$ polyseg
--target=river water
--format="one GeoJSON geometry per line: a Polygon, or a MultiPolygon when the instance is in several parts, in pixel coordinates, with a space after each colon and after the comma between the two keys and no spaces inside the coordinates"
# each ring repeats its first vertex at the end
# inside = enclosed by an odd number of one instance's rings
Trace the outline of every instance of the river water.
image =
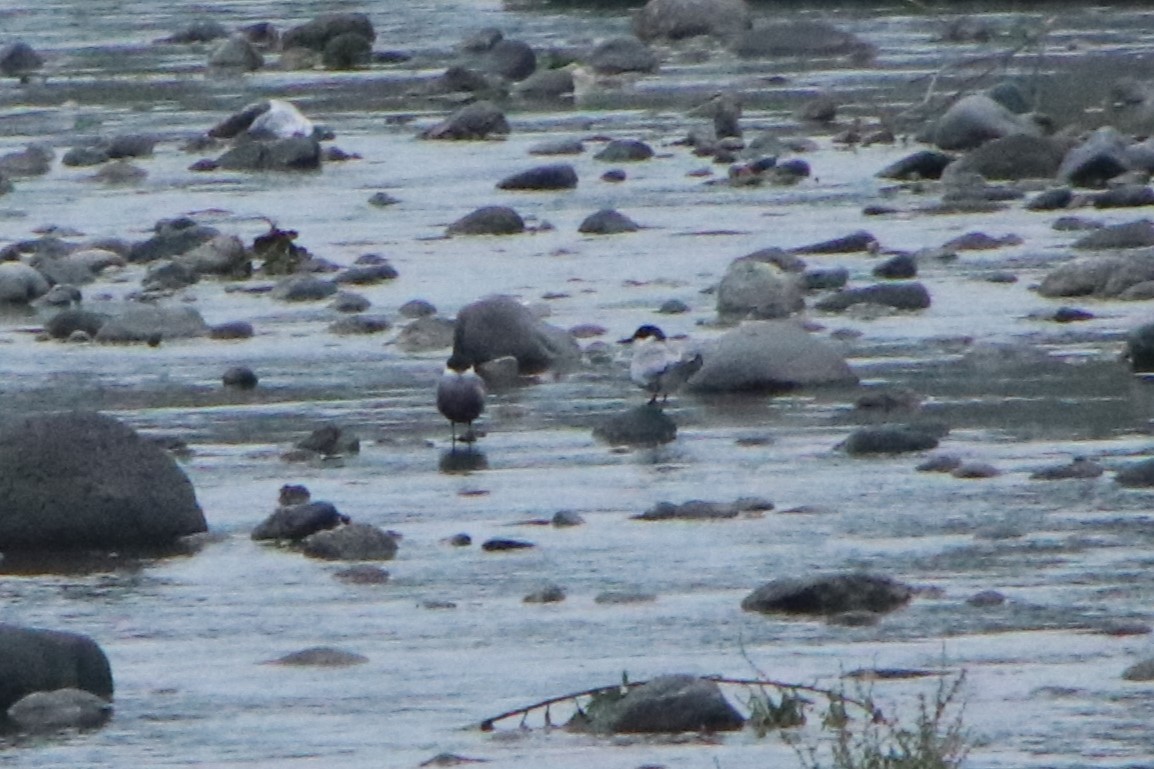
{"type": "MultiPolygon", "coordinates": [[[[413,140],[451,106],[409,94],[450,62],[456,42],[487,25],[542,48],[575,48],[629,29],[625,10],[529,9],[484,0],[390,4],[223,2],[201,5],[103,1],[0,5],[4,40],[23,38],[47,56],[45,80],[0,83],[0,151],[43,138],[63,150],[93,133],[152,132],[163,138],[141,184],[108,188],[87,179],[93,170],[56,167],[0,199],[0,243],[18,241],[51,224],[93,237],[145,238],[156,219],[188,215],[250,240],[274,220],[314,253],[344,266],[368,251],[388,256],[401,277],[360,291],[393,320],[404,301],[427,298],[446,316],[486,293],[512,293],[547,310],[554,324],[600,323],[612,341],[646,321],[701,339],[714,335],[711,287],[733,258],[767,246],[793,247],[867,228],[886,249],[919,250],[971,231],[1020,236],[1022,244],[921,265],[934,305],[916,316],[807,316],[841,339],[863,388],[775,396],[671,398],[679,439],[657,450],[615,451],[591,437],[598,418],[640,402],[622,359],[492,396],[483,424],[484,470],[443,473],[449,431],[431,401],[445,353],[406,355],[385,335],[338,337],[326,329],[337,314],[322,303],[296,306],[206,280],[180,294],[212,323],[248,319],[258,334],[245,342],[170,341],[155,349],[37,342],[42,316],[11,312],[0,319],[1,410],[101,408],[146,433],[182,437],[193,451],[183,461],[214,535],[194,556],[4,576],[0,620],[91,634],[109,654],[116,681],[116,717],[100,732],[6,743],[0,764],[24,767],[235,766],[413,767],[443,751],[514,767],[757,767],[797,762],[780,739],[743,733],[705,739],[605,739],[502,723],[492,735],[471,727],[495,713],[575,690],[674,672],[751,676],[753,665],[776,679],[836,687],[843,672],[867,667],[965,670],[965,721],[975,740],[970,767],[1145,766],[1154,755],[1149,687],[1121,680],[1122,669],[1152,653],[1149,635],[1104,632],[1152,620],[1150,495],[1100,479],[1046,483],[1028,479],[1033,469],[1084,454],[1114,470],[1150,450],[1151,391],[1117,360],[1126,331],[1149,317],[1145,303],[1085,302],[1095,319],[1065,326],[1037,319],[1060,305],[1029,290],[1050,266],[1071,257],[1071,234],[1053,230],[1053,217],[1020,209],[935,217],[915,211],[935,196],[888,192],[874,173],[912,148],[880,145],[848,152],[790,116],[817,89],[837,93],[846,119],[911,106],[943,65],[1007,48],[1009,40],[950,47],[932,42],[940,19],[904,9],[844,6],[823,15],[879,47],[871,67],[832,59],[739,61],[699,43],[661,51],[662,71],[577,105],[510,103],[507,141],[447,145],[413,140]],[[376,48],[411,52],[410,61],[344,74],[266,71],[235,79],[205,75],[206,48],[153,43],[203,16],[234,26],[261,20],[297,24],[324,10],[366,10],[378,29],[376,48]],[[193,172],[180,144],[250,101],[272,95],[289,98],[360,158],[306,177],[193,172]],[[332,577],[339,567],[249,541],[285,483],[301,483],[348,515],[404,535],[387,585],[350,587],[332,577]],[[708,186],[692,173],[709,165],[680,146],[694,103],[722,88],[744,93],[746,130],[815,138],[814,177],[792,188],[708,186]],[[874,627],[850,628],[743,613],[740,599],[768,578],[864,567],[931,590],[874,627]],[[864,387],[909,387],[924,398],[923,414],[952,426],[942,449],[1002,471],[985,481],[914,472],[922,456],[851,460],[834,449],[860,419],[851,406],[864,387]],[[625,184],[603,183],[591,150],[573,160],[582,183],[562,195],[496,192],[496,180],[535,163],[527,149],[545,138],[640,137],[658,148],[658,158],[629,169],[625,184]],[[778,511],[714,523],[630,521],[658,500],[730,499],[765,496],[778,511]],[[513,204],[539,231],[501,240],[440,237],[447,222],[489,203],[513,204]],[[316,427],[334,422],[361,435],[362,453],[335,464],[287,464],[280,455],[316,427]],[[260,663],[319,644],[366,655],[368,663],[348,668],[290,668],[260,663]],[[614,206],[645,227],[639,233],[599,238],[576,233],[585,215],[614,206]],[[251,394],[221,389],[223,370],[248,364],[262,379],[251,394]],[[475,544],[497,535],[533,540],[534,550],[492,555],[475,544]],[[604,590],[652,592],[656,601],[621,605],[594,603],[604,590]],[[566,589],[563,603],[528,605],[521,598],[549,582],[566,589]],[[576,528],[517,525],[572,510],[586,521],[576,528]],[[1005,593],[1003,606],[976,608],[965,600],[982,589],[1005,593]],[[905,213],[866,218],[862,206],[885,200],[905,213]],[[669,298],[686,302],[689,313],[659,317],[654,310],[669,298]],[[401,200],[385,210],[366,203],[379,190],[401,200]],[[444,539],[464,531],[475,545],[454,549],[444,539]],[[1014,284],[983,280],[996,269],[1015,273],[1014,284]]],[[[1148,67],[1154,11],[1053,5],[985,8],[1000,30],[1050,23],[1044,59],[1015,58],[1010,71],[1107,72],[1148,67]]],[[[875,696],[901,714],[935,686],[925,680],[877,684],[875,696]]],[[[85,289],[88,299],[121,300],[139,287],[142,268],[129,267],[85,289]]],[[[876,256],[811,256],[810,263],[843,266],[865,283],[876,256]]],[[[1072,98],[1055,74],[1045,106],[1060,114],[1072,98]]],[[[1104,222],[1137,218],[1130,212],[1094,212],[1104,222]]],[[[820,16],[802,4],[775,15],[820,16]]]]}

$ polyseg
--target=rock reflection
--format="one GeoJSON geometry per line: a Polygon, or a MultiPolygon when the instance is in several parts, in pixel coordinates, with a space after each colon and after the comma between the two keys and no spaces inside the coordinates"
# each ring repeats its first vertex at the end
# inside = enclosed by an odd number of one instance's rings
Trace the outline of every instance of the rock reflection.
{"type": "Polygon", "coordinates": [[[485,453],[471,446],[465,448],[454,448],[441,452],[438,469],[442,474],[463,474],[488,469],[489,465],[485,453]]]}

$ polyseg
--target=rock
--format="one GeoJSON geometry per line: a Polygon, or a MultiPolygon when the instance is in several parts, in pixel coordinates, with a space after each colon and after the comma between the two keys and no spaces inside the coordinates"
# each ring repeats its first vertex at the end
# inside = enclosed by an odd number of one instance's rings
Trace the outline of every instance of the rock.
{"type": "Polygon", "coordinates": [[[1154,680],[1154,658],[1149,658],[1136,663],[1126,668],[1121,675],[1124,680],[1144,682],[1154,680]]]}
{"type": "Polygon", "coordinates": [[[1104,126],[1091,133],[1086,140],[1066,152],[1056,173],[1059,180],[1077,187],[1100,187],[1113,178],[1128,171],[1131,167],[1126,155],[1127,146],[1132,142],[1112,126],[1104,126]]]}
{"type": "Polygon", "coordinates": [[[612,75],[630,72],[638,72],[647,73],[656,71],[658,67],[658,58],[648,46],[636,37],[623,36],[610,38],[599,43],[584,57],[584,62],[599,74],[612,75]]]}
{"type": "Polygon", "coordinates": [[[310,136],[294,136],[294,137],[263,140],[250,140],[239,143],[215,160],[220,169],[235,171],[275,171],[279,172],[302,171],[314,171],[320,169],[322,162],[322,150],[319,142],[310,136]]]}
{"type": "Polygon", "coordinates": [[[116,419],[93,412],[75,411],[8,419],[0,427],[0,549],[4,551],[38,549],[103,548],[171,545],[177,538],[206,531],[206,523],[189,480],[168,454],[116,419]]]}
{"type": "Polygon", "coordinates": [[[401,201],[397,198],[383,191],[378,191],[369,197],[368,203],[376,207],[382,208],[395,205],[401,201]]]}
{"type": "Polygon", "coordinates": [[[808,333],[792,321],[750,321],[728,332],[703,351],[704,366],[687,384],[688,390],[701,392],[780,391],[799,387],[830,384],[855,384],[857,378],[842,355],[829,343],[808,333]]]}
{"type": "Polygon", "coordinates": [[[426,352],[451,347],[453,342],[454,326],[452,321],[436,317],[422,317],[414,320],[403,327],[394,342],[400,349],[408,353],[426,352]]]}
{"type": "Polygon", "coordinates": [[[272,298],[288,302],[298,302],[319,301],[330,297],[337,293],[338,289],[337,285],[334,281],[325,279],[312,274],[307,273],[288,276],[277,283],[269,294],[272,298]]]}
{"type": "Polygon", "coordinates": [[[1105,226],[1091,230],[1072,244],[1072,248],[1084,250],[1099,250],[1141,248],[1154,246],[1154,223],[1147,219],[1140,220],[1105,226]]]}
{"type": "Polygon", "coordinates": [[[30,732],[48,732],[71,728],[82,729],[98,728],[112,716],[112,706],[107,700],[90,692],[75,688],[62,688],[51,691],[37,691],[24,696],[7,710],[8,718],[23,730],[30,732]]]}
{"type": "Polygon", "coordinates": [[[951,473],[962,465],[962,459],[956,455],[944,454],[941,454],[930,457],[916,466],[915,470],[919,472],[930,472],[951,473]]]}
{"type": "MultiPolygon", "coordinates": [[[[531,99],[560,99],[573,96],[575,88],[575,83],[572,69],[567,68],[538,70],[528,77],[518,83],[515,90],[518,95],[531,99]]],[[[548,153],[534,153],[530,150],[531,154],[550,154],[548,153]]]]}
{"type": "Polygon", "coordinates": [[[1105,468],[1098,462],[1084,457],[1076,457],[1067,464],[1047,466],[1032,473],[1029,477],[1034,480],[1058,480],[1074,478],[1079,479],[1086,479],[1097,478],[1105,472],[1105,468]]]}
{"type": "Polygon", "coordinates": [[[677,426],[663,409],[654,404],[643,404],[626,411],[612,414],[602,419],[593,429],[594,437],[610,445],[650,447],[668,443],[676,439],[677,426]]]}
{"type": "Polygon", "coordinates": [[[750,11],[744,0],[649,0],[633,17],[632,26],[634,34],[640,39],[647,42],[659,38],[674,40],[703,35],[710,35],[721,38],[729,38],[748,28],[751,22],[750,11]]]}
{"type": "Polygon", "coordinates": [[[350,522],[348,517],[340,513],[335,506],[327,502],[317,501],[278,507],[272,514],[254,528],[250,535],[253,540],[280,540],[299,541],[319,531],[331,529],[350,522]]]}
{"type": "Polygon", "coordinates": [[[1058,266],[1044,277],[1037,290],[1040,295],[1050,297],[1089,296],[1125,298],[1128,291],[1154,279],[1154,250],[1144,249],[1122,255],[1106,257],[1102,256],[1080,258],[1058,266]]]}
{"type": "MultiPolygon", "coordinates": [[[[748,508],[739,503],[727,503],[699,500],[690,500],[681,504],[677,504],[669,502],[660,502],[640,515],[632,516],[632,520],[646,520],[650,521],[665,520],[712,520],[729,519],[737,517],[742,510],[748,508]]],[[[769,509],[773,508],[770,502],[769,509]]]]}
{"type": "Polygon", "coordinates": [[[446,229],[446,234],[450,236],[457,235],[507,235],[518,234],[524,231],[525,227],[524,220],[514,209],[504,206],[483,206],[450,224],[446,229]]]}
{"type": "Polygon", "coordinates": [[[939,179],[946,167],[956,159],[952,156],[935,150],[921,150],[891,164],[876,174],[880,178],[899,180],[934,180],[939,179]]]}
{"type": "Polygon", "coordinates": [[[871,252],[878,247],[877,239],[870,233],[866,231],[857,231],[847,235],[795,248],[790,251],[795,254],[838,254],[864,252],[871,252]]]}
{"type": "Polygon", "coordinates": [[[289,666],[344,667],[368,663],[368,658],[362,655],[333,647],[321,646],[304,649],[267,662],[266,664],[289,666]]]}
{"type": "Polygon", "coordinates": [[[21,262],[0,262],[0,304],[27,304],[47,294],[51,287],[49,281],[36,269],[21,262]]]}
{"type": "Polygon", "coordinates": [[[282,47],[287,50],[296,47],[306,48],[321,53],[333,38],[346,34],[356,34],[371,42],[376,39],[375,30],[367,15],[360,13],[330,13],[320,15],[306,23],[289,29],[282,36],[282,47]]]}
{"type": "Polygon", "coordinates": [[[98,146],[80,146],[69,149],[62,157],[62,165],[69,167],[86,167],[99,165],[106,162],[110,159],[106,149],[98,146]]]}
{"type": "Polygon", "coordinates": [[[308,536],[301,542],[304,555],[325,560],[343,560],[380,561],[393,559],[398,548],[397,541],[387,533],[372,525],[361,523],[352,523],[335,528],[318,532],[308,536]]]}
{"type": "Polygon", "coordinates": [[[988,180],[1053,179],[1063,161],[1063,148],[1052,138],[1025,134],[1014,134],[989,141],[970,151],[953,165],[956,171],[975,172],[988,180]]]}
{"type": "Polygon", "coordinates": [[[983,462],[963,462],[951,472],[952,477],[963,479],[985,479],[995,477],[1002,473],[994,466],[983,462]]]}
{"type": "Polygon", "coordinates": [[[255,388],[259,384],[259,379],[255,372],[250,368],[246,366],[234,366],[225,370],[222,376],[222,382],[223,386],[244,390],[250,390],[255,388]]]}
{"type": "Polygon", "coordinates": [[[360,438],[354,433],[343,429],[335,425],[329,424],[316,429],[308,436],[295,444],[296,448],[326,456],[333,456],[343,454],[356,455],[360,450],[360,438]]]}
{"type": "Polygon", "coordinates": [[[840,290],[847,284],[849,277],[849,269],[842,267],[833,268],[817,268],[806,271],[802,277],[803,288],[807,291],[840,290]]]}
{"type": "Polygon", "coordinates": [[[74,308],[63,310],[52,317],[45,325],[45,329],[50,336],[55,339],[67,339],[75,333],[80,332],[87,334],[90,338],[94,338],[102,326],[109,318],[107,314],[74,308]]]}
{"type": "Polygon", "coordinates": [[[209,138],[233,138],[269,142],[281,139],[310,139],[319,141],[327,136],[326,132],[311,121],[291,102],[279,99],[264,99],[249,104],[206,132],[209,138]]]}
{"type": "Polygon", "coordinates": [[[18,40],[0,47],[0,74],[9,77],[24,78],[42,68],[44,64],[44,58],[38,53],[26,42],[18,40]]]}
{"type": "Polygon", "coordinates": [[[422,132],[421,138],[435,140],[477,140],[486,138],[494,134],[509,134],[510,127],[502,111],[493,102],[479,101],[464,106],[441,122],[422,132]]]}
{"type": "Polygon", "coordinates": [[[367,585],[376,585],[385,584],[389,581],[390,575],[388,571],[377,566],[366,564],[359,564],[336,571],[333,575],[338,581],[348,584],[367,585]]]}
{"type": "Polygon", "coordinates": [[[143,180],[147,177],[147,171],[127,160],[121,159],[109,163],[101,167],[92,175],[88,179],[92,181],[113,185],[133,184],[143,180]]]}
{"type": "Polygon", "coordinates": [[[328,70],[346,71],[355,69],[369,65],[372,60],[372,39],[357,32],[346,32],[335,36],[328,40],[323,49],[321,56],[322,65],[328,70]]]}
{"type": "Polygon", "coordinates": [[[239,340],[253,338],[255,331],[253,325],[246,321],[231,321],[219,324],[210,327],[209,332],[209,338],[216,340],[239,340]]]}
{"type": "Polygon", "coordinates": [[[656,312],[660,314],[683,314],[689,312],[691,308],[683,301],[679,299],[670,299],[665,301],[657,308],[656,312]]]}
{"type": "Polygon", "coordinates": [[[1001,593],[995,590],[983,590],[967,598],[966,603],[974,607],[983,608],[1003,605],[1006,601],[1006,597],[1001,593]]]}
{"type": "Polygon", "coordinates": [[[1126,356],[1134,373],[1154,373],[1154,323],[1146,323],[1132,330],[1128,335],[1126,341],[1126,356]]]}
{"type": "Polygon", "coordinates": [[[639,140],[615,139],[610,141],[603,149],[594,155],[594,159],[606,162],[637,162],[647,160],[654,156],[654,152],[648,144],[639,140]]]}
{"type": "Polygon", "coordinates": [[[1127,184],[1113,187],[1094,196],[1093,201],[1093,206],[1098,209],[1134,207],[1154,205],[1154,189],[1144,184],[1127,184]]]}
{"type": "Polygon", "coordinates": [[[550,524],[557,528],[566,528],[583,525],[585,522],[582,516],[574,511],[568,510],[562,510],[556,512],[550,520],[550,524]]]}
{"type": "Polygon", "coordinates": [[[209,57],[208,62],[210,67],[240,72],[253,72],[264,66],[264,58],[254,45],[245,35],[238,33],[232,35],[215,47],[209,57]]]}
{"type": "Polygon", "coordinates": [[[560,586],[553,584],[549,584],[526,595],[522,600],[525,603],[556,603],[564,601],[566,597],[565,590],[560,586]]]}
{"type": "Polygon", "coordinates": [[[157,259],[177,256],[186,252],[219,235],[219,231],[212,227],[200,225],[188,217],[169,220],[160,220],[154,226],[155,234],[147,240],[132,244],[127,257],[129,262],[138,263],[146,263],[157,259]]]}
{"type": "Polygon", "coordinates": [[[197,308],[186,305],[170,306],[150,305],[134,305],[114,315],[102,324],[94,341],[105,343],[120,343],[153,342],[157,340],[201,337],[208,334],[208,327],[197,308]]]}
{"type": "Polygon", "coordinates": [[[1049,189],[1039,193],[1026,202],[1025,209],[1033,211],[1047,211],[1063,209],[1069,207],[1075,198],[1070,188],[1062,187],[1049,189]]]}
{"type": "Polygon", "coordinates": [[[700,732],[709,733],[741,730],[745,719],[725,698],[716,682],[689,675],[662,675],[624,692],[615,689],[596,696],[584,712],[584,723],[577,715],[566,727],[574,730],[618,734],[674,734],[684,732],[700,732]]]}
{"type": "Polygon", "coordinates": [[[903,311],[919,310],[929,308],[931,301],[930,296],[923,283],[915,282],[880,283],[864,287],[843,290],[830,295],[815,303],[815,309],[827,312],[840,312],[853,305],[864,303],[880,305],[903,311]]]}
{"type": "Polygon", "coordinates": [[[634,232],[640,229],[638,225],[628,217],[614,209],[609,208],[600,210],[586,217],[578,227],[578,233],[587,234],[608,235],[634,232]]]}
{"type": "Polygon", "coordinates": [[[931,132],[932,143],[944,150],[971,149],[991,140],[1015,134],[1039,136],[1041,132],[1037,124],[1028,118],[1014,113],[987,94],[971,94],[958,100],[938,119],[931,132]]]}
{"type": "Polygon", "coordinates": [[[484,298],[462,308],[457,316],[452,352],[475,365],[506,356],[516,358],[521,375],[535,375],[551,369],[566,368],[580,361],[580,348],[576,340],[565,330],[546,323],[535,316],[527,307],[511,297],[498,295],[484,298]]]}
{"type": "Polygon", "coordinates": [[[113,696],[113,678],[107,657],[98,644],[89,637],[76,633],[24,627],[8,624],[0,624],[0,648],[4,648],[4,654],[0,656],[0,711],[7,712],[18,702],[34,692],[51,692],[62,689],[78,689],[97,696],[108,702],[113,696]]]}
{"type": "Polygon", "coordinates": [[[506,39],[501,39],[493,44],[484,54],[482,60],[482,68],[487,72],[515,82],[524,80],[535,72],[537,65],[537,57],[531,46],[521,41],[506,39]]]}
{"type": "Polygon", "coordinates": [[[846,573],[809,579],[792,578],[778,579],[762,585],[742,600],[741,606],[743,610],[772,613],[815,615],[832,615],[853,611],[867,611],[879,614],[890,612],[907,604],[913,595],[913,588],[888,577],[863,573],[846,573]]]}
{"type": "Polygon", "coordinates": [[[862,61],[868,61],[875,53],[874,47],[854,34],[844,31],[825,21],[813,20],[798,20],[781,22],[759,23],[738,34],[731,45],[732,50],[739,56],[748,58],[763,57],[820,57],[843,56],[862,61]]]}
{"type": "Polygon", "coordinates": [[[228,36],[228,30],[219,22],[214,20],[203,19],[192,22],[185,28],[163,39],[162,42],[177,44],[206,43],[228,36]]]}
{"type": "Polygon", "coordinates": [[[503,538],[499,537],[486,540],[482,545],[482,550],[486,552],[501,552],[528,549],[535,547],[533,543],[527,541],[508,538],[503,538]]]}
{"type": "Polygon", "coordinates": [[[357,293],[345,291],[338,291],[328,306],[338,312],[345,313],[361,313],[373,305],[370,300],[362,295],[357,293]]]}
{"type": "Polygon", "coordinates": [[[253,271],[251,256],[241,239],[234,235],[222,235],[214,236],[182,254],[173,257],[176,262],[188,268],[196,275],[214,275],[238,278],[250,277],[253,271]]]}
{"type": "Polygon", "coordinates": [[[803,121],[826,125],[832,124],[837,117],[837,103],[830,95],[822,93],[808,99],[796,112],[798,119],[803,121]]]}
{"type": "Polygon", "coordinates": [[[606,591],[595,595],[594,600],[595,604],[608,605],[618,605],[640,603],[649,603],[657,600],[657,596],[652,593],[648,593],[637,591],[606,591]]]}
{"type": "Polygon", "coordinates": [[[7,177],[28,177],[45,175],[50,170],[55,157],[55,151],[47,144],[40,142],[34,142],[27,145],[25,149],[0,156],[0,173],[7,177]]]}
{"type": "Polygon", "coordinates": [[[731,262],[717,289],[716,305],[718,314],[724,317],[765,319],[784,318],[805,308],[800,283],[795,274],[787,273],[776,264],[747,257],[742,257],[731,262]]]}
{"type": "Polygon", "coordinates": [[[1154,459],[1147,459],[1129,465],[1118,471],[1115,475],[1115,481],[1120,486],[1136,488],[1154,487],[1154,459]]]}
{"type": "Polygon", "coordinates": [[[850,456],[903,453],[929,450],[937,447],[944,432],[936,425],[899,425],[886,424],[858,428],[838,446],[850,456]]]}
{"type": "Polygon", "coordinates": [[[905,253],[896,255],[872,268],[871,273],[876,277],[889,280],[908,280],[917,276],[917,258],[911,254],[905,253]]]}
{"type": "Polygon", "coordinates": [[[356,264],[340,272],[334,279],[337,284],[373,285],[398,278],[398,271],[385,259],[381,262],[356,264]]]}
{"type": "Polygon", "coordinates": [[[559,163],[535,167],[512,175],[498,181],[497,188],[505,190],[552,190],[573,189],[577,187],[578,181],[578,176],[572,165],[565,163],[559,163]]]}
{"type": "Polygon", "coordinates": [[[381,333],[391,328],[391,323],[385,316],[377,315],[362,315],[358,314],[338,319],[329,325],[329,332],[340,335],[363,335],[381,333]]]}

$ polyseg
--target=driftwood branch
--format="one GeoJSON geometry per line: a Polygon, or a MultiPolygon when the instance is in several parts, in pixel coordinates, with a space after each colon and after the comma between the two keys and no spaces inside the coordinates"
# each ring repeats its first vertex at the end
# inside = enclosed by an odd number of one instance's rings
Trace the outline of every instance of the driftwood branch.
{"type": "MultiPolygon", "coordinates": [[[[806,692],[823,696],[831,701],[853,705],[868,713],[875,722],[883,721],[881,712],[871,703],[827,688],[774,680],[766,677],[746,678],[734,678],[717,675],[706,675],[700,679],[722,684],[755,687],[768,687],[784,692],[806,692]]],[[[630,681],[621,683],[596,687],[547,698],[526,706],[512,709],[481,721],[478,726],[481,731],[492,731],[496,723],[511,718],[519,716],[523,719],[533,712],[544,710],[548,722],[550,706],[571,701],[580,710],[579,698],[590,697],[612,691],[619,691],[623,688],[630,689],[645,685],[649,681],[630,681]]]]}

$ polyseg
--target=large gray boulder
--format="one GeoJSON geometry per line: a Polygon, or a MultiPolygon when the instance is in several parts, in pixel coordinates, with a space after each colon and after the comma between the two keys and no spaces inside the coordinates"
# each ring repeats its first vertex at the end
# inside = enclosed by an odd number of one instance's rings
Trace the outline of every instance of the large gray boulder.
{"type": "Polygon", "coordinates": [[[170,545],[180,537],[206,531],[206,523],[190,481],[172,458],[155,443],[141,438],[132,428],[109,416],[87,410],[33,415],[0,423],[0,551],[83,548],[111,548],[170,545]]]}
{"type": "Polygon", "coordinates": [[[600,733],[667,734],[686,732],[711,732],[740,730],[744,724],[744,717],[727,701],[716,682],[685,674],[676,674],[657,677],[622,694],[616,690],[610,690],[596,696],[578,720],[569,724],[570,728],[600,733]]]}
{"type": "Polygon", "coordinates": [[[0,624],[0,691],[0,711],[6,711],[23,698],[34,692],[44,692],[67,688],[84,690],[109,701],[113,695],[113,679],[108,659],[97,643],[89,637],[77,633],[25,627],[8,624],[0,624]]]}
{"type": "Polygon", "coordinates": [[[1106,298],[1130,298],[1139,299],[1150,298],[1150,293],[1142,290],[1149,287],[1154,293],[1154,249],[1147,248],[1110,256],[1093,256],[1076,259],[1056,267],[1044,277],[1037,290],[1040,295],[1050,297],[1095,296],[1106,298]]]}
{"type": "Polygon", "coordinates": [[[805,308],[801,284],[796,273],[786,272],[775,264],[751,259],[739,258],[730,264],[718,287],[716,304],[719,315],[767,319],[784,318],[805,308]]]}
{"type": "Polygon", "coordinates": [[[1015,134],[1041,135],[1040,126],[1028,117],[1014,113],[987,94],[972,94],[957,101],[940,117],[932,130],[931,141],[942,150],[971,149],[991,140],[1015,134]]]}
{"type": "Polygon", "coordinates": [[[748,28],[752,22],[749,8],[744,0],[650,0],[633,16],[633,33],[644,42],[661,38],[675,40],[704,35],[729,38],[748,28]]]}
{"type": "Polygon", "coordinates": [[[328,44],[334,39],[343,35],[354,34],[366,39],[371,43],[377,37],[372,23],[365,13],[323,13],[306,23],[287,30],[282,37],[282,48],[289,49],[296,47],[305,48],[318,52],[323,52],[328,44]]]}
{"type": "Polygon", "coordinates": [[[437,124],[420,133],[421,138],[435,140],[483,140],[491,135],[504,135],[510,133],[510,127],[502,110],[490,101],[479,101],[464,106],[437,124]]]}
{"type": "Polygon", "coordinates": [[[748,322],[728,332],[702,351],[704,363],[700,371],[688,381],[687,389],[698,392],[779,391],[802,386],[830,384],[855,384],[858,380],[842,354],[826,341],[810,334],[791,321],[767,320],[748,322]]]}
{"type": "Polygon", "coordinates": [[[155,342],[167,339],[190,338],[206,336],[210,329],[197,308],[186,305],[166,306],[144,304],[129,307],[114,315],[102,325],[95,339],[103,343],[122,343],[155,342]]]}
{"type": "Polygon", "coordinates": [[[580,348],[575,338],[567,331],[544,322],[525,306],[510,296],[498,295],[481,299],[462,308],[457,315],[452,353],[475,365],[506,356],[516,358],[520,375],[535,375],[551,369],[564,369],[576,364],[580,358],[580,348]]]}
{"type": "Polygon", "coordinates": [[[15,304],[26,304],[46,294],[51,288],[50,283],[40,271],[26,264],[19,262],[0,262],[0,303],[15,304]]]}
{"type": "Polygon", "coordinates": [[[1050,179],[1054,177],[1063,161],[1063,147],[1052,138],[1025,134],[1014,134],[987,142],[966,154],[953,165],[951,172],[976,172],[988,180],[1050,179]]]}
{"type": "Polygon", "coordinates": [[[1104,126],[1094,131],[1082,142],[1066,152],[1056,173],[1060,181],[1076,186],[1085,187],[1101,187],[1111,179],[1129,170],[1132,166],[1127,152],[1133,141],[1111,126],[1104,126]]]}
{"type": "Polygon", "coordinates": [[[863,573],[846,573],[809,579],[791,578],[778,579],[762,585],[743,599],[741,605],[744,610],[766,613],[817,615],[831,615],[854,611],[885,613],[904,606],[913,596],[912,588],[888,577],[863,573]]]}

